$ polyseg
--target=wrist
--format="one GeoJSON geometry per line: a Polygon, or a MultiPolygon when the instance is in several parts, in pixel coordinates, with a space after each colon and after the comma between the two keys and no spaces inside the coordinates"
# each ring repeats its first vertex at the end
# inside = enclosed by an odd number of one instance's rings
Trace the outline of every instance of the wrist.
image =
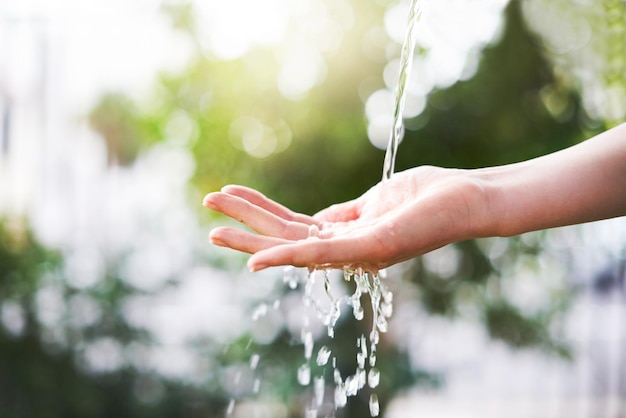
{"type": "Polygon", "coordinates": [[[477,209],[474,218],[470,232],[474,238],[500,236],[504,237],[518,235],[517,226],[511,217],[512,215],[507,198],[507,193],[504,191],[511,185],[510,178],[516,177],[515,171],[519,169],[517,165],[493,167],[471,170],[471,176],[477,186],[479,200],[476,205],[477,209]]]}

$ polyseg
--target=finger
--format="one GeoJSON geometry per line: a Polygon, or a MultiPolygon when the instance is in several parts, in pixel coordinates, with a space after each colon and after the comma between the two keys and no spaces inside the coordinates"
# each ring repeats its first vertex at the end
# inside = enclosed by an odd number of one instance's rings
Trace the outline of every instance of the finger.
{"type": "Polygon", "coordinates": [[[228,185],[221,189],[222,192],[237,196],[274,214],[284,219],[299,222],[305,223],[309,225],[317,223],[311,216],[294,212],[281,204],[267,197],[256,190],[244,186],[234,185],[228,185]]]}
{"type": "Polygon", "coordinates": [[[292,265],[298,267],[335,267],[342,268],[346,266],[358,266],[374,268],[381,267],[381,260],[376,259],[372,250],[372,244],[365,236],[354,237],[341,237],[325,239],[310,239],[269,247],[254,254],[248,261],[248,266],[251,271],[257,271],[271,266],[292,265]]]}
{"type": "Polygon", "coordinates": [[[281,245],[291,243],[292,241],[280,238],[264,236],[234,229],[225,227],[218,227],[211,231],[209,235],[209,239],[212,244],[233,249],[244,252],[253,254],[259,251],[267,249],[277,245],[281,245]]]}
{"type": "Polygon", "coordinates": [[[215,192],[206,196],[203,202],[205,206],[223,213],[247,225],[254,230],[261,234],[288,239],[303,239],[308,237],[309,225],[299,222],[286,220],[240,197],[221,192],[215,192]]]}

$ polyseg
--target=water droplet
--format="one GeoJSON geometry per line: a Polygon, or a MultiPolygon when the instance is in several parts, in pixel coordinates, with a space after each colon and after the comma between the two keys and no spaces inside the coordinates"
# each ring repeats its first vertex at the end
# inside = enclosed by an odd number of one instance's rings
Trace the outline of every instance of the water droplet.
{"type": "Polygon", "coordinates": [[[324,321],[328,326],[328,336],[332,338],[334,335],[334,328],[340,316],[340,300],[335,300],[331,305],[330,311],[324,321]]]}
{"type": "Polygon", "coordinates": [[[253,384],[253,393],[258,393],[260,388],[260,379],[256,378],[253,384]]]}
{"type": "Polygon", "coordinates": [[[388,323],[384,316],[378,316],[376,320],[376,325],[379,331],[382,332],[387,332],[388,330],[388,323]]]}
{"type": "Polygon", "coordinates": [[[364,335],[361,335],[361,337],[357,339],[357,345],[360,349],[360,350],[356,355],[357,364],[359,369],[364,369],[365,367],[365,362],[367,358],[367,348],[366,341],[364,335]]]}
{"type": "Polygon", "coordinates": [[[349,396],[354,396],[358,393],[359,387],[359,382],[358,375],[355,375],[347,377],[345,384],[346,395],[349,396]]]}
{"type": "Polygon", "coordinates": [[[311,332],[305,332],[303,338],[304,343],[304,347],[305,359],[310,359],[312,354],[314,342],[313,341],[313,337],[311,332]]]}
{"type": "Polygon", "coordinates": [[[379,341],[379,333],[377,330],[373,329],[370,334],[370,343],[374,345],[377,345],[379,341]]]}
{"type": "Polygon", "coordinates": [[[364,311],[360,303],[361,302],[357,300],[353,302],[353,315],[356,320],[362,320],[364,316],[364,311]]]}
{"type": "Polygon", "coordinates": [[[306,409],[305,412],[304,418],[317,418],[318,414],[318,413],[317,409],[306,409]]]}
{"type": "Polygon", "coordinates": [[[373,392],[370,396],[369,403],[370,414],[373,418],[374,417],[378,416],[380,411],[379,403],[377,395],[373,392]]]}
{"type": "Polygon", "coordinates": [[[339,370],[335,368],[333,372],[334,380],[337,385],[341,385],[343,381],[339,370]]]}
{"type": "Polygon", "coordinates": [[[259,319],[261,317],[266,315],[267,313],[267,309],[268,309],[267,305],[263,303],[258,306],[254,311],[252,315],[252,320],[255,321],[259,319]]]}
{"type": "Polygon", "coordinates": [[[256,353],[252,355],[250,359],[250,368],[251,370],[255,370],[257,368],[260,358],[259,354],[256,354],[256,353]]]}
{"type": "Polygon", "coordinates": [[[362,352],[358,352],[357,355],[357,363],[359,368],[362,369],[365,367],[365,363],[366,355],[365,356],[362,352]]]}
{"type": "Polygon", "coordinates": [[[361,389],[365,386],[366,382],[366,373],[364,369],[359,369],[358,371],[358,375],[359,389],[361,389]]]}
{"type": "Polygon", "coordinates": [[[393,302],[393,294],[389,289],[385,288],[382,293],[383,299],[385,303],[390,304],[393,302]]]}
{"type": "Polygon", "coordinates": [[[226,410],[226,415],[231,415],[234,409],[235,405],[235,400],[233,399],[232,398],[229,402],[229,403],[226,410]]]}
{"type": "Polygon", "coordinates": [[[325,346],[322,346],[318,352],[316,361],[317,365],[321,366],[326,365],[328,361],[331,354],[331,352],[329,348],[325,346]]]}
{"type": "Polygon", "coordinates": [[[335,402],[335,406],[338,408],[344,407],[345,406],[347,402],[347,398],[343,385],[337,385],[335,389],[335,394],[334,398],[335,402]]]}
{"type": "Polygon", "coordinates": [[[315,401],[317,406],[321,406],[323,402],[324,398],[325,386],[325,381],[323,377],[316,377],[314,380],[314,385],[315,401]]]}
{"type": "Polygon", "coordinates": [[[305,386],[309,384],[310,382],[310,369],[309,365],[306,363],[299,367],[297,374],[298,381],[301,385],[305,386]]]}
{"type": "Polygon", "coordinates": [[[368,384],[370,388],[375,388],[378,386],[380,379],[380,372],[377,368],[373,367],[369,370],[368,377],[368,384]]]}
{"type": "Polygon", "coordinates": [[[369,358],[369,363],[370,367],[374,367],[376,364],[377,356],[375,351],[372,351],[369,358]]]}
{"type": "Polygon", "coordinates": [[[384,302],[386,303],[381,304],[381,313],[385,316],[383,317],[389,318],[392,316],[393,312],[393,305],[390,303],[384,302]]]}

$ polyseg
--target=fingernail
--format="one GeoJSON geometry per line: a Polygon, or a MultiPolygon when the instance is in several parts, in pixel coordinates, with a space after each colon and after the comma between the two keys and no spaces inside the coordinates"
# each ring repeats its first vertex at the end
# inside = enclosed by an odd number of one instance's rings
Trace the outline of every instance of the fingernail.
{"type": "Polygon", "coordinates": [[[213,192],[206,195],[203,200],[203,206],[204,206],[211,209],[218,210],[213,198],[216,194],[216,192],[213,192]]]}
{"type": "Polygon", "coordinates": [[[268,267],[268,266],[263,264],[257,263],[248,263],[248,267],[251,272],[257,272],[264,269],[268,267]]]}
{"type": "Polygon", "coordinates": [[[223,247],[226,246],[224,242],[220,239],[212,236],[209,236],[209,242],[214,245],[221,246],[223,247]]]}

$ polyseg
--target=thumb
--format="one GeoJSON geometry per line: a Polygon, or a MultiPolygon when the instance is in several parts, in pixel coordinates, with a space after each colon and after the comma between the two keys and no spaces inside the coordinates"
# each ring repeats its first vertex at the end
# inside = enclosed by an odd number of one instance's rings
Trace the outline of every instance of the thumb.
{"type": "Polygon", "coordinates": [[[327,208],[320,211],[313,216],[318,222],[348,222],[359,218],[361,211],[361,206],[358,200],[353,200],[346,202],[332,205],[327,208]]]}

